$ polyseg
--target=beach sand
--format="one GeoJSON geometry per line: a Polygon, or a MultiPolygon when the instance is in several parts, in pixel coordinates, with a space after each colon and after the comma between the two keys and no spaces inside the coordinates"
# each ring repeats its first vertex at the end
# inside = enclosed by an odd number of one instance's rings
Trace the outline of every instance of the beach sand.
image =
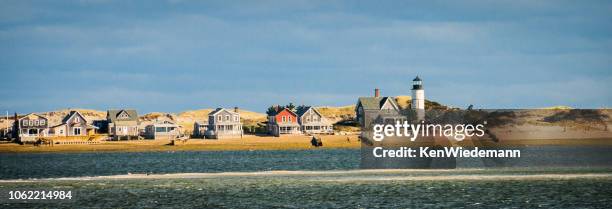
{"type": "Polygon", "coordinates": [[[185,142],[176,142],[175,145],[168,145],[171,140],[145,140],[123,141],[115,141],[103,142],[96,144],[56,144],[53,146],[44,146],[22,145],[11,143],[6,143],[0,144],[0,153],[40,152],[87,152],[110,151],[140,152],[145,151],[214,151],[237,150],[292,150],[315,149],[344,148],[352,148],[356,149],[360,147],[360,143],[356,135],[322,135],[323,147],[312,147],[310,142],[311,136],[283,136],[279,137],[246,135],[242,138],[213,140],[205,139],[190,139],[185,142]],[[349,138],[350,142],[346,140],[349,138]]]}

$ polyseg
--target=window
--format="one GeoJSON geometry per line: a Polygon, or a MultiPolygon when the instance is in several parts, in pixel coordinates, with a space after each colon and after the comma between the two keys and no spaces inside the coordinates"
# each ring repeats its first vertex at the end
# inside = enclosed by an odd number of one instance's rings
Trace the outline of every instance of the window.
{"type": "Polygon", "coordinates": [[[64,134],[64,130],[62,129],[60,129],[59,132],[59,134],[63,135],[64,134]]]}
{"type": "Polygon", "coordinates": [[[222,120],[222,116],[218,116],[218,121],[220,122],[222,120]]]}
{"type": "Polygon", "coordinates": [[[167,131],[166,127],[156,127],[155,130],[155,132],[167,132],[167,131]]]}
{"type": "Polygon", "coordinates": [[[40,125],[45,125],[46,121],[44,120],[40,120],[40,125]]]}
{"type": "Polygon", "coordinates": [[[238,116],[234,116],[234,121],[237,122],[239,121],[238,116]]]}
{"type": "Polygon", "coordinates": [[[282,122],[286,122],[286,116],[282,116],[282,122]]]}
{"type": "Polygon", "coordinates": [[[76,123],[80,123],[80,118],[78,117],[76,117],[74,121],[76,123]]]}
{"type": "Polygon", "coordinates": [[[23,126],[28,126],[28,120],[23,120],[22,123],[23,126]]]}
{"type": "Polygon", "coordinates": [[[122,111],[121,114],[116,118],[121,119],[128,119],[129,117],[129,116],[126,111],[122,111]]]}
{"type": "Polygon", "coordinates": [[[73,134],[76,135],[81,135],[81,128],[79,127],[74,127],[73,130],[73,134]]]}
{"type": "Polygon", "coordinates": [[[288,118],[289,123],[290,122],[292,121],[292,117],[290,115],[288,118]]]}
{"type": "Polygon", "coordinates": [[[34,120],[34,125],[37,126],[39,125],[39,120],[34,120]]]}
{"type": "Polygon", "coordinates": [[[230,121],[230,116],[228,115],[226,115],[225,118],[226,121],[230,121]]]}
{"type": "Polygon", "coordinates": [[[39,133],[38,130],[39,129],[28,129],[28,134],[31,135],[37,135],[39,133]]]}

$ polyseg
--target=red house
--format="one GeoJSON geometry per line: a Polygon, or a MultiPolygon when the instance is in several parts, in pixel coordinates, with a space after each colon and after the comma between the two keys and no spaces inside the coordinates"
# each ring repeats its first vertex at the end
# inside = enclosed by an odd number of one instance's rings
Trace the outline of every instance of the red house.
{"type": "Polygon", "coordinates": [[[268,116],[268,130],[271,135],[275,136],[279,136],[282,134],[301,134],[300,127],[297,117],[298,118],[297,114],[287,108],[279,109],[274,112],[268,116]]]}

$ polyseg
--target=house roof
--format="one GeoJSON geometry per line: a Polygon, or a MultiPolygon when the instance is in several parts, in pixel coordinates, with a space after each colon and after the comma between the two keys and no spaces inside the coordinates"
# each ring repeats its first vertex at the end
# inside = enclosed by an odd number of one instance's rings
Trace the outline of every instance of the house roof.
{"type": "Polygon", "coordinates": [[[412,80],[415,81],[422,81],[420,77],[418,76],[417,75],[415,79],[412,80]]]}
{"type": "Polygon", "coordinates": [[[70,111],[68,115],[65,116],[62,120],[62,124],[67,122],[70,118],[77,114],[86,122],[87,122],[87,120],[80,112],[76,111],[72,110],[74,111],[70,111]]]}
{"type": "Polygon", "coordinates": [[[395,107],[398,107],[393,97],[360,97],[358,100],[358,106],[359,104],[366,110],[380,110],[384,104],[388,101],[392,103],[395,107]]]}
{"type": "Polygon", "coordinates": [[[179,125],[172,121],[166,120],[162,120],[164,121],[155,121],[151,124],[148,126],[161,127],[179,127],[179,125]]]}
{"type": "Polygon", "coordinates": [[[120,110],[108,110],[107,113],[107,118],[111,121],[109,122],[122,121],[138,121],[138,115],[136,111],[137,110],[129,109],[124,109],[120,110]],[[123,112],[125,112],[128,114],[128,118],[126,119],[121,119],[120,121],[117,117],[123,112]]]}
{"type": "Polygon", "coordinates": [[[302,109],[298,109],[296,112],[297,115],[301,117],[301,116],[307,112],[312,108],[311,106],[307,106],[307,107],[302,109]]]}
{"type": "Polygon", "coordinates": [[[25,118],[26,118],[31,115],[37,116],[38,117],[43,118],[48,120],[48,118],[38,114],[32,113],[28,113],[30,114],[27,114],[23,116],[18,116],[18,120],[20,121],[25,118]]]}
{"type": "Polygon", "coordinates": [[[218,108],[208,114],[209,116],[211,115],[215,115],[223,111],[226,111],[230,113],[231,114],[238,114],[238,113],[224,109],[225,108],[218,108]]]}
{"type": "Polygon", "coordinates": [[[301,117],[310,110],[312,109],[315,112],[319,115],[322,116],[322,114],[315,108],[311,106],[309,106],[305,108],[297,111],[296,110],[296,114],[300,117],[301,117]]]}
{"type": "Polygon", "coordinates": [[[290,113],[296,116],[298,116],[296,113],[291,110],[287,108],[282,108],[284,109],[280,109],[273,114],[275,115],[271,115],[269,116],[273,116],[277,115],[282,112],[286,110],[290,113]]]}

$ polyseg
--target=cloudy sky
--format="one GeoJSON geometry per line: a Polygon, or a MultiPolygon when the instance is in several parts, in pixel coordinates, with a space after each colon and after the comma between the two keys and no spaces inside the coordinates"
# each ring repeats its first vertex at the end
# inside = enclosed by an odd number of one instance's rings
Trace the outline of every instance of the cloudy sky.
{"type": "Polygon", "coordinates": [[[71,107],[98,109],[129,107],[144,112],[160,111],[175,112],[192,109],[235,106],[262,112],[270,104],[346,105],[355,103],[358,96],[371,96],[373,88],[378,87],[385,96],[410,94],[410,82],[417,74],[423,78],[427,98],[456,107],[466,107],[470,104],[484,108],[527,108],[562,105],[584,108],[611,107],[612,101],[612,1],[433,1],[421,2],[399,1],[255,1],[83,1],[3,1],[0,11],[0,110],[21,113],[46,111],[71,107]]]}

